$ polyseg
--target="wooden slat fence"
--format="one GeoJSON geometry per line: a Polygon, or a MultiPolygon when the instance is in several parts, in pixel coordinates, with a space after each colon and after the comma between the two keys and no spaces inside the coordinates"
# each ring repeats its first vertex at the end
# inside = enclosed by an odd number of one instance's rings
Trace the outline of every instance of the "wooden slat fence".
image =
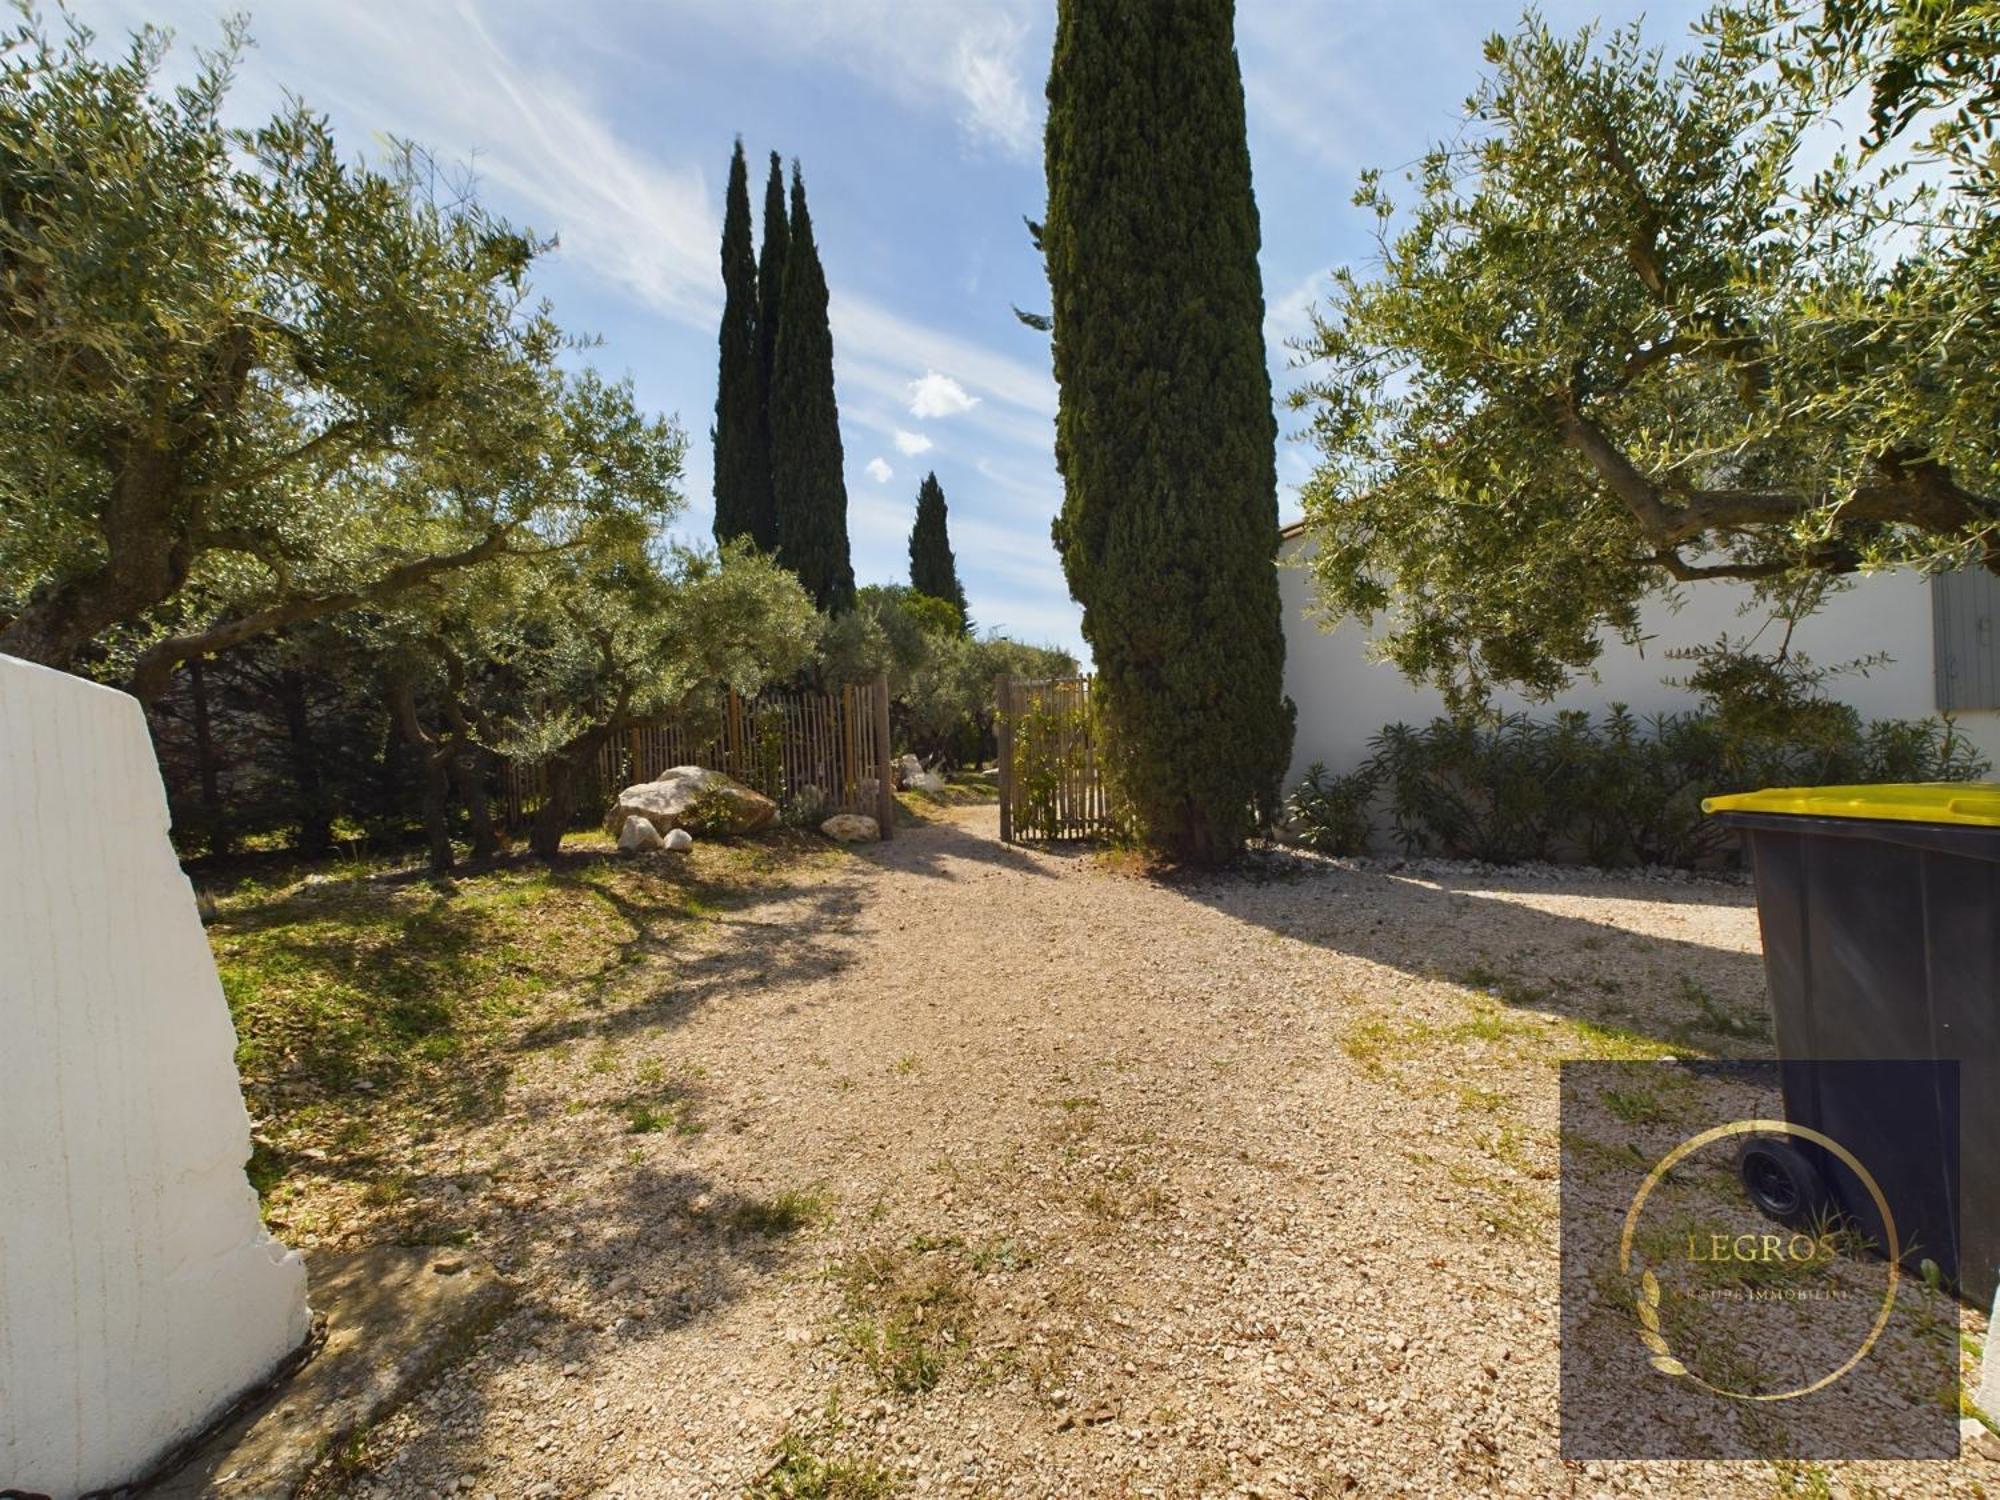
{"type": "MultiPolygon", "coordinates": [[[[893,775],[886,680],[849,685],[833,693],[764,693],[749,699],[726,691],[718,715],[695,729],[671,719],[640,724],[601,749],[577,803],[579,813],[602,810],[622,787],[654,778],[674,766],[695,765],[723,772],[788,807],[817,787],[826,816],[845,810],[878,818],[884,838],[893,836],[893,775]]],[[[539,805],[545,789],[541,766],[510,762],[505,769],[505,810],[509,824],[520,824],[539,805]]]]}
{"type": "Polygon", "coordinates": [[[1114,836],[1120,825],[1099,765],[1102,739],[1093,699],[1093,678],[1018,679],[1004,673],[995,684],[1000,748],[1001,835],[1004,841],[1089,839],[1114,836]]]}

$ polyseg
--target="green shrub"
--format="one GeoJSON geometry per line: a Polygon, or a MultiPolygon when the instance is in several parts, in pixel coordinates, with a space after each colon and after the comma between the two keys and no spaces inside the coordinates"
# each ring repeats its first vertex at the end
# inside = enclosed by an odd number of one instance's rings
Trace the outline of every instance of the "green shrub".
{"type": "Polygon", "coordinates": [[[1864,721],[1847,706],[1813,698],[1787,706],[1766,697],[1755,714],[1729,702],[1640,719],[1620,704],[1596,721],[1578,711],[1539,720],[1521,714],[1484,720],[1440,718],[1425,726],[1391,725],[1373,740],[1371,758],[1357,771],[1335,779],[1316,764],[1293,794],[1288,809],[1308,848],[1353,853],[1368,843],[1371,805],[1382,793],[1398,843],[1411,852],[1504,863],[1572,856],[1601,866],[1634,863],[1690,867],[1714,861],[1733,847],[1729,830],[1701,812],[1702,798],[1770,786],[1977,779],[1992,768],[1946,719],[1864,721]]]}
{"type": "Polygon", "coordinates": [[[696,793],[679,817],[679,825],[696,837],[707,838],[725,835],[733,831],[740,814],[736,802],[729,794],[717,788],[696,793]]]}
{"type": "Polygon", "coordinates": [[[1378,789],[1377,775],[1371,765],[1343,776],[1333,776],[1322,763],[1315,762],[1285,802],[1284,818],[1299,845],[1330,856],[1365,853],[1371,835],[1371,807],[1378,789]]]}

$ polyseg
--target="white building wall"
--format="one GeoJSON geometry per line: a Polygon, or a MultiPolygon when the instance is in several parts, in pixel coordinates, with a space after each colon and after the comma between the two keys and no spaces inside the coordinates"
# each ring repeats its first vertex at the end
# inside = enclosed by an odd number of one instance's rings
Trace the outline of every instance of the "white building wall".
{"type": "MultiPolygon", "coordinates": [[[[1442,698],[1432,688],[1411,685],[1393,666],[1370,658],[1367,631],[1350,619],[1328,633],[1310,613],[1309,539],[1298,535],[1281,544],[1279,576],[1287,636],[1286,686],[1299,714],[1289,786],[1316,760],[1336,772],[1351,770],[1367,757],[1370,738],[1395,721],[1422,725],[1443,712],[1442,698]]],[[[1793,635],[1794,648],[1826,667],[1885,653],[1890,664],[1834,679],[1828,690],[1869,718],[1923,718],[1935,712],[1930,585],[1912,572],[1865,576],[1800,625],[1793,635]]],[[[1545,716],[1569,708],[1599,713],[1620,701],[1640,715],[1694,707],[1693,697],[1663,680],[1686,675],[1690,664],[1668,658],[1675,649],[1753,633],[1766,617],[1762,612],[1742,613],[1752,594],[1747,586],[1720,581],[1687,585],[1677,610],[1661,597],[1641,611],[1646,641],[1636,650],[1615,639],[1607,642],[1593,673],[1547,704],[1532,703],[1511,692],[1495,694],[1496,706],[1545,716]]],[[[1958,727],[2000,766],[2000,713],[1960,714],[1958,727]]]]}
{"type": "Polygon", "coordinates": [[[0,655],[0,1198],[0,1486],[67,1497],[130,1480],[276,1367],[308,1334],[303,1261],[265,1232],[245,1170],[250,1132],[234,1064],[235,1035],[192,895],[169,842],[166,800],[142,712],[130,696],[0,655]]]}

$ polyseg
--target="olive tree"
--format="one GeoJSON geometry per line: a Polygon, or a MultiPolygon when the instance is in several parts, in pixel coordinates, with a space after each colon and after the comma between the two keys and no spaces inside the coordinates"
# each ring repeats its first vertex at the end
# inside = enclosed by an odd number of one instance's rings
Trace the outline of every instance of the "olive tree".
{"type": "Polygon", "coordinates": [[[803,667],[818,636],[820,620],[795,576],[740,541],[716,553],[677,548],[661,559],[643,547],[553,555],[508,568],[507,597],[482,625],[481,650],[494,663],[498,751],[543,768],[546,792],[529,837],[535,854],[553,858],[575,812],[578,786],[600,750],[628,727],[648,717],[685,716],[722,686],[747,696],[803,667]]]}
{"type": "Polygon", "coordinates": [[[143,698],[157,697],[179,662],[349,609],[383,606],[430,579],[517,552],[570,544],[598,521],[657,513],[677,440],[665,424],[640,419],[623,388],[557,374],[564,338],[528,289],[527,272],[543,244],[494,217],[408,146],[377,168],[342,156],[324,119],[295,103],[253,131],[225,128],[220,117],[243,33],[232,25],[186,86],[166,92],[155,84],[166,39],[149,28],[107,60],[78,23],[54,36],[30,13],[0,46],[0,652],[123,679],[143,698]]]}
{"type": "Polygon", "coordinates": [[[1930,140],[1958,169],[1925,172],[1921,153],[1880,151],[1900,115],[1825,157],[1854,97],[1877,86],[1892,38],[1916,0],[1847,3],[1839,32],[1777,0],[1747,0],[1712,10],[1679,56],[1646,45],[1636,26],[1559,36],[1531,13],[1514,34],[1492,39],[1460,133],[1423,155],[1401,207],[1378,172],[1365,175],[1356,201],[1379,218],[1378,270],[1343,269],[1300,352],[1315,370],[1298,397],[1322,460],[1304,492],[1320,600],[1330,616],[1388,617],[1383,648],[1408,674],[1432,678],[1463,703],[1499,680],[1549,695],[1596,657],[1604,632],[1636,633],[1640,599],[1655,589],[1721,577],[1796,594],[1801,580],[1891,566],[2000,565],[2000,232],[1993,218],[1994,151],[1951,151],[1990,125],[1990,72],[1916,71],[1927,107],[1948,106],[1930,140]]]}

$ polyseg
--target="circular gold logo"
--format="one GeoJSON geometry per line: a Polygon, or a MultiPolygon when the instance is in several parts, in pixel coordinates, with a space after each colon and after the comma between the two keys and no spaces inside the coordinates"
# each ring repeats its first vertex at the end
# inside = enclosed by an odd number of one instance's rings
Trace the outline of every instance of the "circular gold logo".
{"type": "Polygon", "coordinates": [[[1702,1132],[1683,1141],[1656,1164],[1635,1193],[1625,1219],[1619,1250],[1619,1271],[1628,1277],[1632,1270],[1632,1248],[1641,1213],[1649,1196],[1672,1168],[1690,1154],[1720,1140],[1739,1135],[1777,1134],[1808,1141],[1830,1152],[1859,1178],[1880,1214],[1886,1237],[1887,1278],[1881,1306],[1863,1341],[1843,1363],[1811,1384],[1780,1392],[1761,1394],[1725,1388],[1708,1382],[1675,1357],[1660,1327],[1659,1309],[1661,1288],[1652,1270],[1643,1270],[1635,1306],[1640,1326],[1639,1338],[1649,1351],[1652,1367],[1673,1378],[1683,1378],[1717,1395],[1745,1401],[1774,1402],[1806,1396],[1833,1384],[1857,1366],[1881,1336],[1893,1311],[1900,1274],[1901,1243],[1886,1197],[1868,1169],[1847,1149],[1821,1132],[1780,1120],[1750,1119],[1731,1122],[1702,1132]]]}

